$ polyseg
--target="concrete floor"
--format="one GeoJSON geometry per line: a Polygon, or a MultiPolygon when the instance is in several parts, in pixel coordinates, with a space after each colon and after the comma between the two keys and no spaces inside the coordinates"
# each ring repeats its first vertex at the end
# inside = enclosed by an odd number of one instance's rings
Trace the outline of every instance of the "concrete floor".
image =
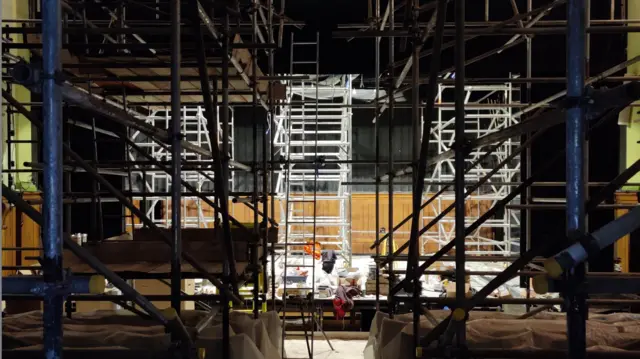
{"type": "MultiPolygon", "coordinates": [[[[347,340],[331,339],[331,343],[336,350],[332,351],[327,343],[324,339],[316,338],[314,342],[314,359],[363,359],[363,351],[367,342],[366,340],[347,340]]],[[[307,358],[309,357],[305,340],[291,339],[285,340],[285,348],[287,355],[287,359],[296,359],[307,358]]]]}

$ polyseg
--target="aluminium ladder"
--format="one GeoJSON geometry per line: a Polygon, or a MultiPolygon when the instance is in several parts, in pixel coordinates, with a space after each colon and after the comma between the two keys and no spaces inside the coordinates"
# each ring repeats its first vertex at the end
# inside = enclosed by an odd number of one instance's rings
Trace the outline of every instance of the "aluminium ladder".
{"type": "MultiPolygon", "coordinates": [[[[349,162],[352,158],[351,108],[352,94],[352,75],[334,76],[321,76],[317,74],[308,80],[288,80],[286,101],[280,107],[280,112],[275,118],[275,141],[276,155],[287,162],[277,172],[276,193],[280,206],[280,227],[285,229],[278,240],[282,243],[286,234],[290,243],[304,244],[314,236],[323,249],[334,249],[347,263],[351,263],[351,226],[350,203],[351,199],[349,187],[345,183],[351,180],[352,166],[349,162]],[[317,195],[312,197],[312,179],[317,185],[317,195]],[[311,208],[314,201],[317,212],[311,208]]],[[[308,49],[317,43],[298,43],[292,42],[291,48],[292,58],[291,70],[293,74],[301,73],[298,68],[304,65],[314,65],[315,61],[294,61],[294,52],[309,53],[308,49]]]]}
{"type": "MultiPolygon", "coordinates": [[[[286,103],[280,107],[280,113],[276,117],[276,145],[280,157],[286,159],[279,172],[276,187],[277,197],[281,207],[281,221],[285,230],[279,241],[279,247],[283,256],[283,308],[282,341],[283,358],[285,351],[284,346],[287,330],[287,299],[295,288],[295,300],[298,306],[309,358],[313,358],[314,348],[314,335],[316,328],[322,330],[316,316],[314,302],[316,291],[316,265],[320,262],[315,258],[317,245],[326,243],[320,239],[319,227],[326,225],[327,218],[318,215],[318,191],[325,189],[320,187],[332,174],[324,169],[324,159],[327,154],[323,149],[327,144],[327,140],[321,137],[323,116],[320,108],[319,75],[319,50],[318,33],[315,42],[295,42],[293,33],[291,37],[290,74],[301,73],[312,74],[310,80],[294,81],[287,83],[286,103]],[[291,288],[289,272],[293,268],[308,272],[302,287],[291,288]],[[306,59],[294,57],[294,50],[301,50],[306,59]],[[309,254],[300,249],[306,246],[311,249],[309,254]],[[312,50],[316,54],[309,59],[312,50]]],[[[325,334],[327,342],[332,349],[331,344],[325,334]]]]}

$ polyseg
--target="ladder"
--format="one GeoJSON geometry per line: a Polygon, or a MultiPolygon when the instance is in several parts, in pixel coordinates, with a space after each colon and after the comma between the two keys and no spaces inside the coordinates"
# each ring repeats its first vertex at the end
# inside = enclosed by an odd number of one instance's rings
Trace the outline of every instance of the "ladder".
{"type": "MultiPolygon", "coordinates": [[[[290,296],[288,288],[291,279],[289,275],[292,269],[306,272],[307,276],[302,287],[297,286],[294,297],[308,302],[300,305],[300,315],[309,357],[313,358],[314,347],[313,324],[310,336],[308,333],[306,324],[309,310],[304,309],[315,306],[313,302],[315,295],[315,274],[316,226],[317,170],[311,173],[305,172],[300,173],[294,172],[295,164],[290,161],[301,156],[292,154],[291,147],[295,142],[290,136],[286,136],[286,163],[284,167],[285,185],[285,220],[284,246],[283,301],[283,330],[282,341],[283,359],[285,355],[285,345],[287,318],[287,300],[290,296]],[[302,251],[301,256],[302,262],[294,263],[290,262],[289,251],[295,247],[298,251],[300,246],[310,246],[311,252],[308,256],[302,251]],[[304,241],[310,237],[304,235],[309,228],[311,224],[311,239],[310,244],[304,241]],[[307,190],[310,180],[312,191],[312,196],[309,200],[307,190]],[[309,210],[312,212],[311,216],[306,215],[309,210]],[[312,278],[309,283],[309,273],[312,278]],[[309,224],[308,219],[312,219],[309,224]],[[295,194],[294,198],[290,197],[295,194]]],[[[316,42],[307,42],[296,45],[293,32],[291,35],[290,74],[299,69],[304,73],[312,73],[316,75],[313,81],[317,81],[319,70],[318,35],[316,35],[316,42]],[[307,49],[315,49],[315,54],[314,60],[297,60],[294,55],[294,49],[298,46],[303,46],[307,49]]],[[[317,159],[318,148],[317,143],[307,143],[305,136],[305,105],[317,106],[317,101],[308,104],[303,101],[306,97],[302,96],[302,116],[301,120],[302,136],[302,157],[307,153],[317,159]]],[[[294,131],[293,116],[292,111],[281,111],[280,119],[288,119],[287,133],[294,131]]],[[[294,96],[290,87],[287,93],[287,102],[292,103],[294,96]]]]}
{"type": "MultiPolygon", "coordinates": [[[[319,34],[316,34],[316,42],[295,42],[293,33],[291,37],[290,74],[310,74],[311,79],[288,84],[286,105],[280,107],[280,113],[276,118],[276,137],[281,140],[278,147],[281,156],[286,160],[279,172],[277,187],[278,197],[283,215],[285,231],[280,241],[280,247],[283,254],[283,291],[282,296],[283,310],[282,341],[283,358],[285,355],[284,342],[287,335],[287,300],[291,299],[298,307],[303,331],[310,359],[314,356],[314,334],[317,327],[322,331],[315,312],[316,267],[319,262],[320,250],[318,246],[324,243],[319,237],[319,226],[324,225],[327,219],[318,215],[318,200],[323,196],[318,196],[319,187],[327,176],[323,170],[323,148],[327,141],[319,135],[323,130],[321,126],[321,113],[319,97],[319,34]],[[294,276],[289,275],[292,270],[306,273],[306,278],[294,285],[294,276]],[[301,50],[303,58],[294,55],[301,50]]],[[[331,345],[325,334],[325,340],[331,345]]]]}
{"type": "MultiPolygon", "coordinates": [[[[275,141],[276,155],[287,160],[279,171],[276,183],[276,195],[279,200],[282,233],[279,242],[283,242],[285,233],[289,242],[303,245],[313,237],[322,248],[335,250],[347,263],[351,263],[351,226],[350,205],[351,199],[349,187],[345,183],[351,180],[352,166],[348,161],[352,159],[351,127],[352,75],[320,76],[317,70],[308,80],[293,80],[287,82],[287,97],[275,119],[275,141]],[[311,180],[317,187],[316,195],[312,195],[311,180]]],[[[292,39],[291,50],[291,74],[310,74],[303,70],[318,64],[308,58],[314,46],[317,59],[317,43],[311,42],[296,43],[292,39]],[[299,59],[306,54],[307,59],[299,59]]]]}

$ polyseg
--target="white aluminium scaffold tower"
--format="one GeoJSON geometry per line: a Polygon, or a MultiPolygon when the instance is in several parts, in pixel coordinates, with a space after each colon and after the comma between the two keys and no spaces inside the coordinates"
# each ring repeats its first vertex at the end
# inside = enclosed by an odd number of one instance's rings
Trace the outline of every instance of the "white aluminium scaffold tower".
{"type": "MultiPolygon", "coordinates": [[[[472,140],[506,128],[518,123],[518,119],[513,116],[514,92],[511,82],[492,85],[473,85],[465,86],[466,93],[465,102],[465,135],[467,140],[472,140]]],[[[518,229],[520,225],[519,210],[506,209],[487,221],[477,230],[466,238],[466,253],[473,255],[499,255],[508,256],[519,252],[519,234],[518,229]]],[[[466,198],[467,208],[465,223],[467,227],[516,187],[520,176],[520,157],[516,156],[511,162],[497,171],[486,184],[466,198]]],[[[455,144],[455,110],[453,102],[454,85],[439,84],[437,98],[437,118],[432,122],[431,139],[433,154],[437,155],[450,149],[455,144]]],[[[510,155],[520,144],[520,137],[508,139],[498,146],[493,154],[465,174],[465,183],[475,183],[510,155]]],[[[423,202],[443,187],[442,183],[454,181],[454,159],[452,158],[437,163],[430,173],[426,176],[426,189],[423,202]]],[[[422,250],[428,242],[438,243],[436,250],[455,238],[454,215],[443,218],[422,237],[422,250]]],[[[450,191],[446,191],[428,206],[423,212],[423,224],[424,226],[456,200],[452,186],[450,191]]],[[[467,166],[487,153],[488,147],[474,149],[466,158],[467,166]]],[[[519,204],[519,196],[512,201],[519,204]]]]}
{"type": "Polygon", "coordinates": [[[348,161],[352,159],[351,106],[351,75],[341,76],[321,76],[318,82],[314,79],[291,81],[287,83],[287,92],[286,101],[281,106],[275,120],[276,127],[275,138],[276,157],[288,160],[288,164],[282,166],[277,173],[276,195],[280,205],[280,228],[287,228],[280,233],[282,243],[286,234],[289,242],[305,243],[313,237],[312,229],[315,222],[316,242],[321,244],[323,248],[334,249],[347,261],[351,262],[350,213],[350,189],[343,183],[350,182],[352,167],[348,161]],[[313,213],[310,202],[314,200],[311,192],[316,170],[318,193],[315,197],[318,213],[313,213]],[[317,154],[314,148],[317,142],[317,154]]]}
{"type": "MultiPolygon", "coordinates": [[[[150,195],[145,197],[150,204],[147,208],[145,215],[160,227],[171,228],[170,204],[171,198],[171,175],[159,170],[145,172],[134,169],[132,173],[150,195]],[[162,217],[156,209],[159,204],[164,208],[162,217]]],[[[200,106],[184,106],[182,110],[181,123],[184,140],[207,150],[211,151],[211,141],[207,127],[207,120],[204,114],[204,108],[200,106]]],[[[193,195],[182,195],[182,228],[212,228],[215,220],[214,215],[205,215],[203,209],[204,201],[193,195]]],[[[159,144],[138,131],[132,131],[130,138],[140,147],[146,150],[155,159],[159,161],[172,161],[170,147],[159,144]]],[[[187,168],[181,171],[182,179],[192,185],[200,192],[214,192],[214,185],[212,181],[215,172],[211,169],[200,172],[187,168]]],[[[154,126],[167,130],[171,129],[171,109],[156,109],[146,118],[146,122],[154,126]]],[[[197,165],[209,162],[211,160],[199,154],[184,150],[182,151],[183,164],[197,165]]],[[[231,110],[229,133],[230,158],[233,159],[234,151],[234,116],[231,110]]],[[[135,150],[130,149],[128,155],[129,160],[133,161],[144,159],[135,150]]],[[[229,171],[229,190],[234,192],[234,171],[229,171]]],[[[219,123],[217,144],[222,144],[222,129],[219,123]]],[[[143,197],[135,196],[133,200],[142,200],[143,197]]],[[[136,223],[135,228],[143,225],[136,223]]],[[[139,188],[138,193],[143,189],[139,188]]],[[[131,222],[126,225],[131,226],[131,222]]]]}

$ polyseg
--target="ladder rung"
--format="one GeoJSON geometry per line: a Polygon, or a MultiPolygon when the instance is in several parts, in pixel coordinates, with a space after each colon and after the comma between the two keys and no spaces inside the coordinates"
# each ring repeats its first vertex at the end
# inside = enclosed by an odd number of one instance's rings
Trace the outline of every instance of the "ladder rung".
{"type": "MultiPolygon", "coordinates": [[[[343,123],[339,121],[325,122],[314,122],[306,121],[308,122],[298,121],[293,121],[291,122],[292,126],[303,125],[307,126],[316,125],[331,125],[333,126],[342,125],[343,123]]],[[[283,115],[282,119],[283,118],[288,118],[288,117],[283,115]]]]}
{"type": "Polygon", "coordinates": [[[313,45],[317,45],[317,43],[315,42],[296,42],[298,43],[293,43],[294,46],[298,46],[313,45]]]}
{"type": "Polygon", "coordinates": [[[350,225],[348,224],[329,222],[322,222],[321,220],[317,220],[315,224],[310,220],[308,221],[288,221],[289,226],[290,225],[310,226],[314,225],[318,227],[328,227],[332,226],[337,227],[345,227],[350,225]]]}
{"type": "MultiPolygon", "coordinates": [[[[318,62],[316,61],[296,61],[292,62],[292,64],[315,64],[318,62]]],[[[308,87],[311,88],[312,88],[312,86],[308,87]]]]}
{"type": "Polygon", "coordinates": [[[285,267],[296,267],[311,268],[316,267],[313,265],[307,265],[291,264],[285,264],[285,267]]]}
{"type": "MultiPolygon", "coordinates": [[[[338,200],[347,199],[350,197],[348,196],[317,196],[316,201],[327,200],[338,200]]],[[[295,200],[296,202],[297,201],[301,201],[302,200],[296,199],[295,200]]],[[[306,199],[306,201],[311,201],[310,199],[306,199]]],[[[294,199],[290,199],[290,202],[293,201],[294,199]]]]}
{"type": "MultiPolygon", "coordinates": [[[[310,121],[317,120],[330,120],[347,119],[351,117],[350,113],[345,115],[339,114],[330,114],[316,115],[312,113],[304,114],[304,115],[300,114],[290,115],[287,114],[283,115],[277,115],[276,118],[279,119],[306,120],[305,122],[308,124],[316,123],[310,121]]],[[[318,124],[322,124],[322,122],[318,122],[318,124]]],[[[335,124],[342,124],[340,122],[335,124]]]]}
{"type": "Polygon", "coordinates": [[[305,287],[293,287],[291,288],[287,288],[284,290],[288,289],[292,289],[293,291],[293,289],[308,290],[312,290],[315,288],[305,287]]]}

